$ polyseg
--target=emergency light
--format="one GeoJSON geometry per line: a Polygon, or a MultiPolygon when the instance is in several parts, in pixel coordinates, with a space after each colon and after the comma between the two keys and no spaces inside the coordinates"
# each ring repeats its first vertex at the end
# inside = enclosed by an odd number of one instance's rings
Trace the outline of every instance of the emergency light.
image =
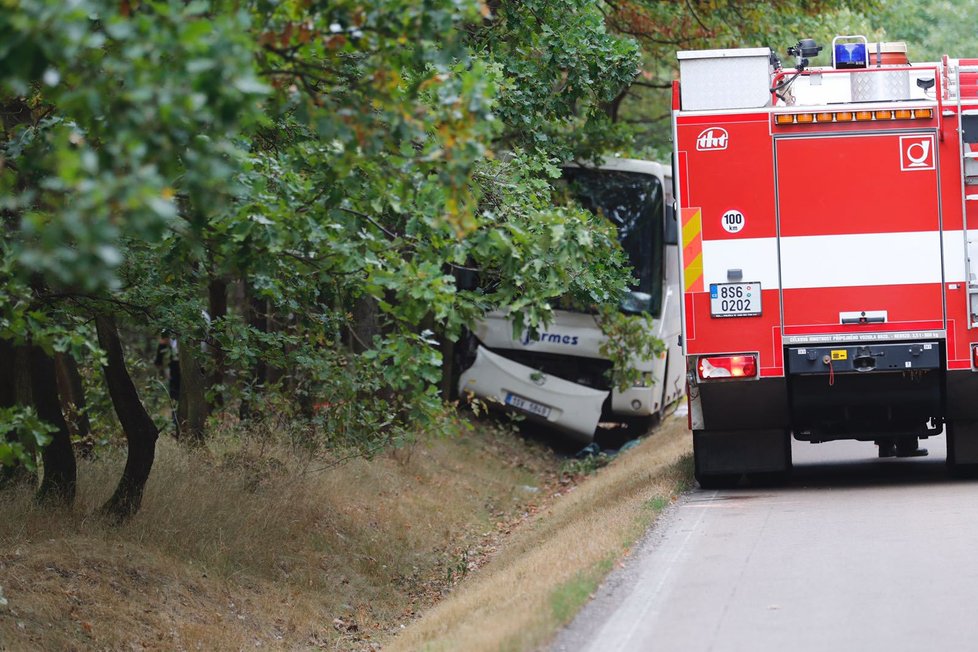
{"type": "Polygon", "coordinates": [[[856,68],[863,68],[867,67],[867,57],[866,42],[860,43],[836,43],[834,46],[834,54],[835,68],[839,69],[856,68]]]}
{"type": "Polygon", "coordinates": [[[864,68],[868,67],[869,59],[867,49],[868,44],[865,35],[841,35],[835,37],[832,42],[832,67],[836,69],[843,69],[864,68]]]}
{"type": "Polygon", "coordinates": [[[917,108],[915,109],[883,110],[870,111],[866,110],[854,112],[850,111],[830,112],[825,111],[814,113],[784,113],[774,114],[774,124],[779,125],[807,124],[860,121],[881,121],[923,119],[930,119],[934,117],[933,109],[927,108],[917,108]]]}

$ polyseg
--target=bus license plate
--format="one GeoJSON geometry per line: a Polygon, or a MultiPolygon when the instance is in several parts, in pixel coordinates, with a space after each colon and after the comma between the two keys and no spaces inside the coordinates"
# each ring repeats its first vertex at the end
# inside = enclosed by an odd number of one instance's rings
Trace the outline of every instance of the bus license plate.
{"type": "Polygon", "coordinates": [[[711,316],[716,317],[734,317],[757,316],[762,315],[761,304],[761,287],[759,282],[747,282],[745,283],[734,283],[710,284],[711,316]]]}
{"type": "Polygon", "coordinates": [[[515,394],[507,393],[505,400],[506,404],[522,411],[545,418],[549,417],[551,412],[551,408],[515,394]]]}

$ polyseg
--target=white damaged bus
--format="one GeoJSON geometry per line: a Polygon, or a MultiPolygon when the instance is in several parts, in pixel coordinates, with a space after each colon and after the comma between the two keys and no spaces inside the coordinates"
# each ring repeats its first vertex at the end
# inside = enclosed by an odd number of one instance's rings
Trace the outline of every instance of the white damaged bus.
{"type": "Polygon", "coordinates": [[[618,230],[619,240],[633,268],[634,283],[622,304],[622,311],[633,313],[645,312],[653,315],[653,334],[667,345],[663,357],[634,364],[651,381],[619,391],[610,380],[611,362],[599,353],[604,337],[594,315],[555,309],[555,319],[543,330],[514,337],[512,324],[505,313],[490,313],[471,333],[469,365],[462,373],[457,387],[461,396],[473,396],[547,424],[585,445],[593,440],[600,421],[646,425],[684,394],[686,369],[681,347],[681,302],[683,295],[680,287],[677,225],[674,209],[671,170],[657,162],[611,158],[599,167],[564,166],[562,182],[587,209],[612,221],[618,230]]]}

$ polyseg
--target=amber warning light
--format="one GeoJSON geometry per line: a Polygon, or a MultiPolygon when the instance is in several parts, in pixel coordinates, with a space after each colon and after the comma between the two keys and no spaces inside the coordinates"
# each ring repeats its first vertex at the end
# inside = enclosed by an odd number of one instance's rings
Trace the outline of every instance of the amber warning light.
{"type": "Polygon", "coordinates": [[[700,358],[698,362],[698,375],[701,380],[709,380],[727,378],[752,378],[757,376],[757,359],[755,355],[735,355],[731,356],[705,356],[700,358]]]}

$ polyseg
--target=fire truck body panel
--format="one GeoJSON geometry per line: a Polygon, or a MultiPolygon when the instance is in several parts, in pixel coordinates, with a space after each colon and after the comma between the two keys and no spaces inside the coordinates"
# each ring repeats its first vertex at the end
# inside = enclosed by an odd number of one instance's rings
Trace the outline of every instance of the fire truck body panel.
{"type": "MultiPolygon", "coordinates": [[[[978,465],[978,286],[973,265],[978,264],[978,94],[970,68],[978,61],[945,60],[941,63],[843,72],[830,69],[806,70],[793,105],[781,99],[753,108],[683,110],[683,78],[674,86],[674,126],[677,199],[681,224],[681,260],[684,294],[683,344],[687,357],[690,411],[698,478],[706,485],[728,482],[746,472],[781,472],[790,468],[790,437],[814,442],[845,438],[877,441],[883,454],[918,455],[917,440],[948,431],[949,464],[956,468],[978,465]],[[874,83],[886,75],[936,81],[936,92],[916,88],[900,98],[853,102],[861,73],[874,83]]],[[[771,87],[786,75],[772,71],[771,87]]]]}
{"type": "Polygon", "coordinates": [[[775,138],[783,329],[785,335],[820,334],[846,328],[845,332],[883,332],[944,329],[942,250],[934,133],[901,132],[884,134],[775,138]],[[915,168],[906,162],[907,151],[926,150],[925,167],[915,168]],[[808,161],[820,161],[817,180],[813,181],[808,161]],[[858,323],[865,311],[866,324],[858,323]]]}

